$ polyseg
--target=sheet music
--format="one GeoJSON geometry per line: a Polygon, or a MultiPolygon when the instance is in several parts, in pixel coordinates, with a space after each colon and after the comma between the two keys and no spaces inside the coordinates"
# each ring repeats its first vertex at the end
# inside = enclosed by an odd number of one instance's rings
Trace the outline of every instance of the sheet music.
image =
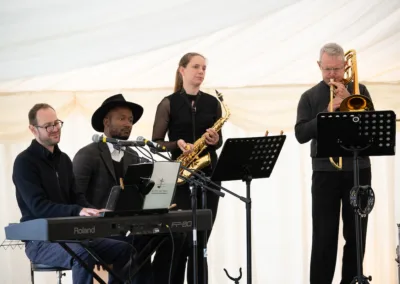
{"type": "Polygon", "coordinates": [[[166,162],[162,161],[160,162],[155,162],[151,179],[155,184],[153,188],[145,198],[143,209],[152,209],[167,208],[170,206],[174,194],[180,167],[180,162],[166,162]]]}

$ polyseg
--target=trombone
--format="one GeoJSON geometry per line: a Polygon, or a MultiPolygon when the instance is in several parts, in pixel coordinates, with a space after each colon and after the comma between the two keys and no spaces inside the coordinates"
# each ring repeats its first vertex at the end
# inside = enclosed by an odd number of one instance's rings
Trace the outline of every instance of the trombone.
{"type": "MultiPolygon", "coordinates": [[[[358,79],[357,63],[356,56],[356,50],[352,49],[345,53],[345,59],[346,65],[344,77],[342,81],[343,84],[346,85],[353,81],[354,85],[352,94],[348,97],[344,99],[341,103],[339,110],[347,112],[358,111],[373,111],[374,107],[372,102],[370,98],[360,94],[358,79]]],[[[339,170],[342,170],[342,157],[339,157],[338,163],[335,162],[331,156],[329,159],[332,165],[339,170]]],[[[335,98],[334,93],[334,86],[330,86],[330,112],[333,112],[333,99],[335,98]]]]}

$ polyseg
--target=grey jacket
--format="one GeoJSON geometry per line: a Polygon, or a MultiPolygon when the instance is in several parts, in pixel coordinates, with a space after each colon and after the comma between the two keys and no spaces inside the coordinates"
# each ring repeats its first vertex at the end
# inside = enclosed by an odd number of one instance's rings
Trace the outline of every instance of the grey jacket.
{"type": "MultiPolygon", "coordinates": [[[[100,209],[105,207],[112,187],[119,184],[119,180],[116,179],[113,163],[110,151],[106,143],[100,142],[94,142],[84,147],[78,151],[73,159],[73,169],[76,181],[76,189],[81,192],[84,193],[88,201],[96,208],[100,209]]],[[[123,169],[125,173],[129,165],[141,163],[142,161],[137,152],[128,147],[126,148],[123,160],[123,169]]]]}

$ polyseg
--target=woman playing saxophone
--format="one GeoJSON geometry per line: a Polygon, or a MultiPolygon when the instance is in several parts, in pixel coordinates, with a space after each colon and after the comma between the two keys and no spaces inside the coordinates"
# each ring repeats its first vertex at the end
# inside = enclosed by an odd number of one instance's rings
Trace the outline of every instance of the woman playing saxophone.
{"type": "MultiPolygon", "coordinates": [[[[212,127],[216,124],[218,124],[222,116],[222,110],[221,105],[215,97],[199,90],[205,77],[206,69],[206,59],[201,55],[197,53],[187,53],[180,60],[176,73],[174,93],[162,99],[157,108],[153,129],[152,140],[166,147],[171,152],[173,161],[179,157],[189,155],[193,150],[197,140],[204,139],[207,147],[200,156],[209,155],[211,164],[201,170],[207,175],[211,175],[213,166],[215,167],[217,160],[216,150],[222,145],[222,135],[219,127],[212,127]],[[169,141],[165,141],[165,137],[168,132],[169,141]]],[[[188,266],[187,280],[189,284],[193,282],[192,267],[192,261],[191,257],[192,251],[190,247],[192,238],[189,236],[185,252],[181,253],[181,259],[177,262],[180,264],[176,268],[176,272],[171,283],[184,283],[184,276],[185,272],[186,258],[189,257],[188,266]]],[[[176,209],[191,210],[191,202],[189,185],[185,183],[178,186],[177,187],[173,203],[177,204],[176,209]]],[[[201,251],[203,246],[203,232],[198,232],[198,283],[207,283],[207,276],[203,276],[203,251],[201,251]]],[[[214,222],[217,211],[219,197],[209,192],[206,199],[208,209],[211,209],[214,222]]],[[[201,190],[197,191],[198,208],[202,208],[201,190]]],[[[165,253],[171,254],[170,250],[165,253]]],[[[170,241],[165,244],[170,245],[170,241]]],[[[208,232],[207,238],[211,232],[208,232]]]]}

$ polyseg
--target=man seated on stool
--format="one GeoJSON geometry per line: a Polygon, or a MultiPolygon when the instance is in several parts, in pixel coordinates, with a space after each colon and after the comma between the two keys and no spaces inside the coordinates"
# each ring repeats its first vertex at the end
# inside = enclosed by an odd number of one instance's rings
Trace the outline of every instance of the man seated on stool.
{"type": "MultiPolygon", "coordinates": [[[[110,143],[103,143],[102,141],[88,144],[77,152],[73,160],[73,168],[76,179],[76,186],[78,191],[84,193],[88,201],[95,206],[102,209],[106,206],[112,187],[120,184],[120,180],[124,177],[129,165],[150,162],[147,159],[140,157],[136,151],[130,147],[115,147],[110,143]]],[[[128,140],[131,135],[133,126],[139,121],[143,113],[143,107],[135,103],[127,101],[122,94],[117,94],[106,98],[100,107],[93,113],[91,121],[93,129],[98,132],[103,133],[105,137],[123,140],[128,140]]],[[[144,256],[136,259],[137,263],[136,268],[141,268],[133,277],[136,284],[160,284],[167,283],[174,271],[170,272],[170,267],[172,251],[168,251],[168,255],[158,262],[164,264],[158,269],[153,269],[149,253],[153,252],[164,239],[160,237],[151,235],[138,235],[134,236],[130,235],[129,237],[122,237],[119,239],[133,244],[139,255],[144,256]],[[155,278],[160,279],[165,282],[156,281],[155,278]]],[[[179,256],[180,250],[184,243],[185,234],[174,234],[174,260],[179,256]]],[[[170,243],[170,237],[166,235],[165,240],[170,243]]],[[[160,258],[157,253],[154,259],[159,260],[160,258]]]]}
{"type": "MultiPolygon", "coordinates": [[[[16,198],[22,215],[21,222],[39,218],[45,218],[79,216],[98,216],[103,210],[96,209],[88,203],[84,195],[78,192],[75,187],[75,181],[73,173],[72,163],[69,157],[59,149],[58,144],[60,139],[63,122],[59,120],[55,111],[49,104],[35,104],[29,112],[29,128],[35,137],[28,148],[19,154],[15,160],[13,170],[13,181],[16,187],[16,198]]],[[[25,253],[31,261],[35,263],[72,269],[73,283],[86,284],[93,284],[93,276],[64,250],[59,244],[40,241],[26,241],[25,253]]],[[[99,238],[91,241],[89,245],[94,252],[107,263],[113,264],[114,272],[123,279],[128,279],[131,264],[130,259],[132,247],[125,242],[104,238],[99,238]]],[[[76,243],[67,244],[80,258],[86,262],[90,269],[94,268],[96,262],[83,247],[76,243]]],[[[117,283],[111,275],[108,283],[117,283]]]]}
{"type": "MultiPolygon", "coordinates": [[[[114,147],[112,143],[93,142],[80,149],[73,158],[73,169],[76,180],[76,187],[79,192],[83,194],[90,203],[99,208],[105,208],[113,186],[121,185],[123,187],[122,181],[129,165],[147,162],[147,159],[141,158],[136,151],[129,147],[114,147]]],[[[131,134],[132,128],[140,119],[143,113],[143,107],[133,102],[126,101],[122,94],[117,94],[107,98],[97,110],[93,113],[91,121],[93,129],[98,132],[104,133],[104,136],[121,140],[128,140],[131,134]]],[[[150,258],[144,263],[138,263],[137,267],[142,266],[138,272],[133,277],[135,284],[153,284],[153,273],[150,258]]],[[[126,237],[122,236],[116,239],[132,244],[135,249],[139,253],[147,246],[152,236],[130,236],[126,237]]]]}

